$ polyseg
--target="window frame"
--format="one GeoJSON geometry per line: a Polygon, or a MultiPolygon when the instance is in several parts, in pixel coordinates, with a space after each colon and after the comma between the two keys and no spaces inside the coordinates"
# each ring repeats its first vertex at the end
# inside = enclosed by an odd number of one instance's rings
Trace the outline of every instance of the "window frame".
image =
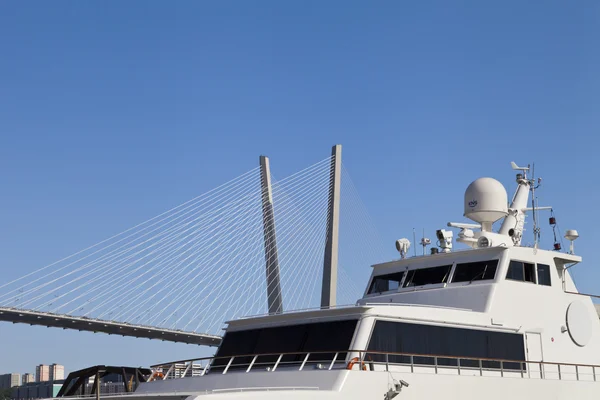
{"type": "Polygon", "coordinates": [[[506,271],[504,275],[504,280],[527,283],[537,285],[537,262],[526,261],[518,259],[508,259],[508,265],[506,271]],[[522,264],[523,279],[521,280],[519,279],[509,278],[508,275],[511,269],[511,266],[514,261],[522,264]],[[526,280],[526,264],[533,266],[533,272],[532,276],[535,281],[526,280]]]}
{"type": "Polygon", "coordinates": [[[501,268],[501,259],[497,258],[490,259],[486,259],[475,261],[466,260],[464,261],[456,261],[453,269],[450,284],[456,284],[456,286],[461,286],[480,283],[487,284],[491,282],[495,282],[499,275],[499,271],[501,268]],[[494,267],[495,269],[493,277],[488,279],[477,279],[470,281],[455,281],[456,273],[460,265],[475,264],[477,263],[495,263],[494,267]]]}
{"type": "Polygon", "coordinates": [[[380,295],[386,293],[392,293],[397,292],[401,289],[407,274],[407,270],[398,270],[400,271],[391,272],[379,275],[373,275],[370,280],[367,289],[366,296],[376,295],[380,295]],[[372,289],[376,279],[381,277],[393,275],[395,274],[402,274],[402,277],[400,281],[398,281],[398,288],[385,291],[380,291],[372,292],[371,289],[372,289]]]}
{"type": "Polygon", "coordinates": [[[407,269],[403,279],[401,289],[403,290],[412,291],[427,288],[425,289],[445,287],[450,281],[453,275],[455,264],[453,261],[451,264],[445,264],[432,266],[420,268],[407,269]],[[444,267],[448,267],[448,269],[445,281],[440,282],[436,283],[431,283],[420,285],[406,286],[409,275],[412,272],[411,280],[414,277],[415,271],[438,268],[442,268],[444,267]]]}
{"type": "Polygon", "coordinates": [[[537,263],[536,261],[535,265],[536,283],[536,284],[540,286],[552,287],[552,275],[551,271],[552,269],[551,265],[543,263],[537,263]],[[544,284],[540,283],[539,274],[539,266],[541,265],[547,267],[548,275],[548,279],[549,283],[548,284],[544,284]]]}

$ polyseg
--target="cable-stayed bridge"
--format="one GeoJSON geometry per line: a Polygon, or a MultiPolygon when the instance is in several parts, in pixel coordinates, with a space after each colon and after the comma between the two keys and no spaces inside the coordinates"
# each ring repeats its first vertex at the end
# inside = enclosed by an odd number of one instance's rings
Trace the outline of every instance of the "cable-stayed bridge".
{"type": "Polygon", "coordinates": [[[341,161],[341,146],[335,146],[331,156],[282,179],[271,175],[269,160],[261,156],[259,166],[214,189],[85,249],[6,283],[0,283],[0,321],[37,325],[212,346],[219,345],[223,322],[243,316],[355,303],[370,272],[369,265],[382,260],[384,253],[379,236],[351,178],[341,161]]]}

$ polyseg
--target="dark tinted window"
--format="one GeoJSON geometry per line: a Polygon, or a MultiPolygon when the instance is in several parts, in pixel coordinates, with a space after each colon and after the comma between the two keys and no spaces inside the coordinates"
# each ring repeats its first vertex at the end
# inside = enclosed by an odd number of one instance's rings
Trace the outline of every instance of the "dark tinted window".
{"type": "Polygon", "coordinates": [[[494,279],[496,272],[498,260],[486,261],[476,262],[457,264],[452,281],[453,282],[467,282],[481,280],[487,280],[494,279]]]}
{"type": "Polygon", "coordinates": [[[516,261],[512,260],[509,265],[509,267],[506,278],[509,279],[514,280],[531,282],[535,283],[534,265],[529,263],[525,263],[520,261],[516,261]]]}
{"type": "MultiPolygon", "coordinates": [[[[217,352],[216,357],[240,356],[244,355],[274,353],[300,353],[330,351],[334,352],[348,350],[357,324],[357,320],[350,320],[275,327],[233,332],[227,332],[217,352]]],[[[253,357],[235,357],[233,367],[242,368],[247,368],[253,357]]],[[[324,361],[333,359],[334,353],[320,354],[311,355],[310,360],[324,361]]],[[[303,355],[293,354],[283,358],[281,363],[298,362],[303,360],[303,355]]],[[[256,361],[257,367],[262,363],[272,363],[277,359],[278,355],[260,357],[256,361]]],[[[226,365],[230,359],[215,359],[210,369],[226,365]]],[[[339,356],[340,360],[345,360],[345,355],[339,356]]]]}
{"type": "Polygon", "coordinates": [[[393,290],[397,290],[404,275],[404,272],[397,272],[395,273],[377,276],[374,277],[368,292],[368,294],[375,293],[380,293],[389,291],[393,290]]]}
{"type": "Polygon", "coordinates": [[[446,266],[434,267],[414,270],[408,271],[403,287],[410,287],[421,286],[429,284],[436,284],[448,282],[447,281],[452,266],[448,265],[446,266]]]}
{"type": "Polygon", "coordinates": [[[550,266],[549,265],[541,264],[537,264],[538,282],[538,284],[542,285],[551,286],[550,270],[550,266]]]}
{"type": "MultiPolygon", "coordinates": [[[[525,357],[523,336],[519,334],[487,331],[462,328],[435,326],[385,321],[377,321],[367,350],[394,353],[402,353],[438,356],[438,365],[457,365],[456,359],[445,358],[442,356],[467,357],[479,359],[486,358],[508,360],[524,361],[525,357]]],[[[423,357],[413,356],[414,363],[430,365],[435,363],[433,357],[423,357]]],[[[389,356],[389,362],[406,363],[410,362],[410,356],[389,356]]],[[[385,354],[367,354],[367,360],[385,361],[385,354]]],[[[479,367],[478,361],[472,360],[461,360],[461,366],[479,367]]],[[[490,361],[483,361],[483,368],[499,368],[501,363],[490,361]]],[[[519,363],[506,362],[503,367],[509,369],[520,369],[519,363]]]]}

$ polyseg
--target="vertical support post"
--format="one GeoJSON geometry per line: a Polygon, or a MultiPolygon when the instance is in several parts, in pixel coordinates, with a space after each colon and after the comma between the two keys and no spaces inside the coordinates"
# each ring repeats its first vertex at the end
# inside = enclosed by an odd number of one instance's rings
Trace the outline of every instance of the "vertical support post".
{"type": "MultiPolygon", "coordinates": [[[[130,392],[129,387],[127,383],[128,381],[127,374],[124,367],[123,369],[122,367],[122,371],[121,376],[122,374],[125,390],[125,392],[129,393],[130,392]]],[[[175,367],[174,366],[174,364],[172,364],[171,368],[175,367]]],[[[166,379],[167,375],[162,379],[166,379]]]]}
{"type": "Polygon", "coordinates": [[[257,359],[258,355],[255,355],[253,358],[246,371],[246,373],[250,372],[250,371],[252,368],[257,359]]]}
{"type": "MultiPolygon", "coordinates": [[[[167,380],[169,377],[169,376],[173,370],[175,366],[175,364],[171,364],[170,368],[168,370],[164,376],[163,375],[163,380],[167,380]]],[[[127,381],[125,373],[123,369],[123,374],[125,382],[127,381]]],[[[128,392],[127,388],[127,384],[125,384],[126,390],[126,392],[128,392]]]]}
{"type": "Polygon", "coordinates": [[[336,352],[330,365],[328,369],[328,370],[332,370],[335,364],[338,357],[338,353],[336,352]]]}
{"type": "MultiPolygon", "coordinates": [[[[95,381],[95,388],[96,400],[100,400],[100,394],[101,390],[100,381],[100,372],[98,371],[96,372],[95,381]]],[[[126,381],[125,384],[127,384],[126,381]]]]}
{"type": "Polygon", "coordinates": [[[337,282],[338,247],[339,235],[340,197],[341,181],[342,145],[335,145],[332,149],[331,167],[330,174],[329,199],[327,230],[327,236],[324,257],[323,280],[322,285],[321,308],[336,306],[337,282]]]}
{"type": "Polygon", "coordinates": [[[559,380],[562,380],[561,368],[561,364],[558,364],[558,374],[559,380]]]}
{"type": "MultiPolygon", "coordinates": [[[[524,363],[521,362],[520,364],[520,368],[521,378],[524,378],[524,363]]],[[[559,369],[559,380],[560,378],[560,367],[559,369]]]]}
{"type": "Polygon", "coordinates": [[[262,197],[263,225],[264,233],[266,276],[268,308],[269,314],[274,314],[283,312],[283,307],[280,280],[280,276],[277,247],[276,238],[274,213],[269,159],[265,156],[260,156],[261,187],[262,197]]]}
{"type": "Polygon", "coordinates": [[[301,371],[302,371],[306,363],[307,362],[310,355],[310,353],[307,353],[299,369],[301,371]]]}

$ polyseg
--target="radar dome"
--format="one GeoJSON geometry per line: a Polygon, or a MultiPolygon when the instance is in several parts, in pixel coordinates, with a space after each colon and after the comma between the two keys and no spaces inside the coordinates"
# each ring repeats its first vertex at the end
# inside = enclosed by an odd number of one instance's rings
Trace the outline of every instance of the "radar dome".
{"type": "Polygon", "coordinates": [[[464,216],[483,225],[490,225],[500,219],[508,215],[507,202],[508,204],[507,193],[503,185],[498,181],[492,178],[484,177],[476,180],[471,183],[466,190],[464,200],[464,216]]]}

